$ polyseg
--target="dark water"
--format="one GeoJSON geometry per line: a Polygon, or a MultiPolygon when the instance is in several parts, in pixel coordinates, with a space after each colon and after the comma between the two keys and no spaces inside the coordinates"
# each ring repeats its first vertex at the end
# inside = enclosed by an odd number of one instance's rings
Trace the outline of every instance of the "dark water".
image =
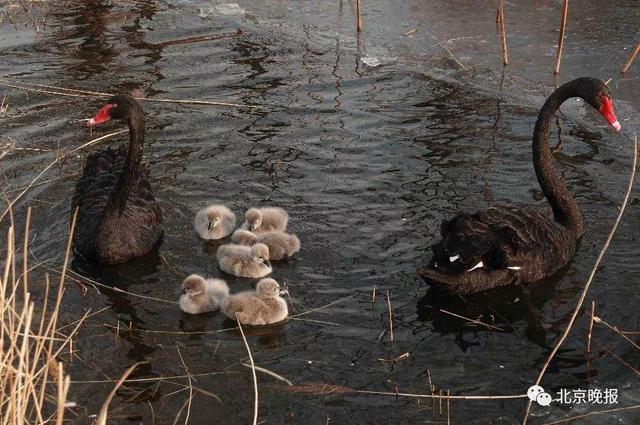
{"type": "MultiPolygon", "coordinates": [[[[429,394],[429,373],[436,388],[458,395],[514,395],[526,392],[566,323],[618,209],[630,170],[630,142],[606,129],[600,117],[577,102],[568,102],[559,119],[565,147],[555,156],[565,180],[581,206],[588,229],[576,258],[563,274],[525,289],[514,288],[463,298],[429,292],[414,270],[429,259],[428,246],[437,238],[440,221],[460,211],[486,207],[490,199],[507,199],[547,207],[530,162],[530,139],[538,108],[555,83],[552,72],[559,2],[531,1],[521,8],[506,4],[512,64],[502,73],[494,7],[478,2],[365,2],[365,34],[355,38],[351,2],[247,2],[245,15],[222,16],[207,12],[217,4],[177,1],[87,1],[32,9],[29,17],[7,6],[15,16],[0,26],[0,76],[34,83],[108,92],[141,93],[152,98],[218,100],[263,106],[258,109],[192,106],[146,102],[147,134],[144,162],[165,217],[166,237],[158,253],[125,265],[98,269],[75,259],[71,270],[105,285],[116,286],[139,296],[68,283],[64,315],[75,321],[86,309],[109,308],[89,319],[74,342],[75,357],[66,359],[74,381],[116,379],[135,361],[147,362],[134,372],[134,378],[185,375],[184,363],[196,377],[190,424],[246,424],[252,420],[253,388],[245,347],[232,323],[213,313],[196,317],[181,314],[176,305],[179,283],[191,272],[220,276],[213,257],[217,245],[201,243],[190,226],[196,210],[211,202],[223,202],[239,214],[254,204],[285,207],[304,247],[297,258],[276,267],[272,277],[290,286],[295,314],[336,303],[280,325],[247,331],[255,363],[293,381],[293,388],[260,373],[260,418],[264,423],[347,424],[447,423],[447,407],[425,400],[348,393],[341,388],[429,394]],[[386,290],[393,306],[394,342],[388,333],[386,290]],[[385,64],[371,69],[358,60],[363,56],[378,56],[385,64]],[[490,324],[498,329],[482,327],[454,317],[443,310],[490,324]],[[466,68],[462,69],[440,45],[446,46],[466,68]]],[[[17,142],[0,163],[5,192],[11,200],[61,151],[72,149],[93,138],[75,121],[95,113],[104,100],[28,93],[2,86],[10,109],[0,121],[3,146],[17,142]]],[[[578,0],[573,3],[561,83],[581,74],[610,78],[619,118],[628,135],[638,127],[638,63],[624,80],[616,73],[637,36],[638,10],[633,1],[621,1],[603,11],[578,0]]],[[[588,364],[584,362],[588,317],[584,312],[544,378],[544,388],[618,388],[618,405],[533,406],[531,423],[543,423],[582,413],[638,404],[638,375],[598,347],[588,364]]],[[[85,156],[95,146],[57,163],[15,204],[19,229],[27,206],[33,206],[32,264],[40,264],[33,275],[56,271],[62,262],[74,185],[85,156]]],[[[587,298],[601,317],[625,330],[638,330],[638,196],[635,190],[625,217],[587,298]]],[[[172,423],[190,394],[183,378],[129,383],[112,402],[112,423],[172,423]]],[[[524,400],[451,401],[451,424],[509,424],[521,422],[524,400]]],[[[87,423],[97,411],[113,383],[79,382],[72,384],[70,399],[77,402],[73,423],[87,423]]],[[[596,327],[595,339],[634,368],[640,360],[640,353],[607,329],[596,327]]],[[[579,423],[638,423],[637,410],[585,419],[579,423]]],[[[233,292],[252,287],[252,280],[229,278],[233,292]]],[[[112,123],[98,129],[93,137],[120,129],[112,123]]],[[[124,133],[109,143],[126,141],[124,133]]]]}

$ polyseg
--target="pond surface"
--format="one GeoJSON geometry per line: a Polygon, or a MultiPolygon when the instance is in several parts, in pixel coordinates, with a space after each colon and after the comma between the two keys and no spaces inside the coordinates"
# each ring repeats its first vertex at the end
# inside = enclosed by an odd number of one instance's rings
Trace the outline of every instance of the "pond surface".
{"type": "MultiPolygon", "coordinates": [[[[492,199],[532,203],[548,211],[532,167],[530,142],[537,111],[556,83],[552,73],[560,5],[555,1],[535,1],[521,7],[507,3],[506,18],[512,64],[503,71],[493,5],[468,0],[446,1],[363,2],[365,31],[359,39],[354,32],[353,2],[244,2],[244,14],[226,15],[217,2],[163,1],[88,1],[32,6],[29,16],[8,4],[0,30],[0,87],[10,108],[0,120],[2,151],[0,170],[7,198],[13,199],[58,155],[99,136],[122,129],[114,122],[89,133],[77,120],[91,116],[105,99],[28,92],[5,85],[31,83],[110,93],[135,93],[153,98],[223,101],[259,107],[215,107],[144,101],[148,135],[143,160],[164,215],[167,236],[156,254],[118,267],[97,267],[74,259],[63,310],[67,321],[77,320],[86,310],[103,311],[89,318],[74,342],[75,355],[66,359],[72,377],[73,423],[88,424],[121,373],[134,362],[145,362],[112,402],[111,423],[169,424],[186,420],[187,379],[145,380],[141,378],[196,375],[189,419],[192,424],[247,424],[253,416],[253,385],[244,343],[232,322],[217,314],[186,316],[176,306],[180,282],[191,272],[223,277],[214,260],[218,243],[202,243],[191,228],[195,211],[209,203],[223,202],[239,216],[252,205],[275,205],[290,212],[290,228],[303,242],[298,257],[276,266],[272,276],[290,287],[295,321],[246,331],[255,363],[292,381],[293,386],[259,373],[260,423],[351,424],[413,423],[520,424],[525,406],[524,399],[436,402],[432,400],[353,393],[358,390],[429,394],[431,385],[452,395],[518,395],[526,392],[566,324],[619,208],[631,168],[629,139],[613,134],[596,114],[577,101],[568,101],[558,119],[564,143],[556,164],[581,207],[588,228],[577,255],[564,274],[527,288],[510,288],[465,298],[433,293],[414,272],[430,258],[429,246],[438,238],[440,221],[459,212],[485,208],[492,199]],[[393,310],[393,342],[389,333],[387,295],[393,310]],[[382,65],[369,68],[360,59],[377,58],[382,65]]],[[[619,1],[604,11],[586,0],[573,2],[560,83],[584,74],[609,79],[617,113],[627,135],[639,126],[640,62],[623,79],[617,72],[636,40],[640,15],[634,0],[619,1]]],[[[533,406],[531,423],[540,424],[592,411],[638,404],[640,377],[608,352],[635,368],[640,360],[640,352],[604,327],[595,327],[596,343],[587,365],[585,354],[589,315],[584,311],[544,378],[543,386],[554,395],[559,388],[618,388],[618,405],[533,406]]],[[[125,132],[59,160],[15,204],[16,225],[22,230],[27,206],[33,207],[31,246],[34,282],[47,271],[56,277],[64,256],[72,193],[88,152],[127,141],[125,132]]],[[[638,196],[635,189],[626,213],[584,305],[595,301],[597,315],[624,330],[638,331],[637,286],[640,270],[638,196]]],[[[638,409],[605,416],[616,423],[638,423],[638,409]]],[[[234,291],[252,288],[254,280],[225,277],[234,291]]],[[[579,423],[601,424],[604,416],[592,416],[579,423]]],[[[40,286],[34,285],[35,298],[42,298],[40,286]]],[[[4,236],[8,219],[0,224],[4,236]]]]}

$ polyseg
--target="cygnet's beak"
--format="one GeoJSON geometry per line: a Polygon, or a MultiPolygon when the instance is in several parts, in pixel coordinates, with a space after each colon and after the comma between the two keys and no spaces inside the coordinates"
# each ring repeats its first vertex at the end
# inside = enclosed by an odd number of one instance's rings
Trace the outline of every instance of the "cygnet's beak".
{"type": "Polygon", "coordinates": [[[182,295],[188,294],[187,293],[187,291],[185,289],[181,289],[181,291],[180,291],[182,295]]]}
{"type": "Polygon", "coordinates": [[[272,268],[272,266],[269,260],[265,260],[263,264],[267,265],[270,268],[272,268]]]}
{"type": "Polygon", "coordinates": [[[208,230],[210,230],[214,227],[212,222],[209,222],[208,225],[208,230]]]}
{"type": "Polygon", "coordinates": [[[280,295],[286,295],[288,294],[288,290],[283,288],[281,289],[280,290],[280,295]]]}

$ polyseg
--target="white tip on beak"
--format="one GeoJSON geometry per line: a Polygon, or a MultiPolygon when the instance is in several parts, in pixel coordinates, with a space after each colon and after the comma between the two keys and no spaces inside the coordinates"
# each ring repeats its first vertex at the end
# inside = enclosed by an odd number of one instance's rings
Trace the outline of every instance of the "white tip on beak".
{"type": "Polygon", "coordinates": [[[508,266],[507,269],[512,270],[519,270],[522,268],[519,266],[508,266]]]}
{"type": "Polygon", "coordinates": [[[616,131],[620,131],[621,129],[621,124],[616,120],[615,122],[611,124],[612,126],[616,131]]]}
{"type": "Polygon", "coordinates": [[[470,272],[478,268],[482,268],[484,266],[482,261],[481,261],[475,265],[475,266],[468,270],[466,271],[469,272],[470,272]]]}
{"type": "Polygon", "coordinates": [[[456,256],[450,256],[449,259],[451,263],[452,261],[452,263],[457,260],[459,259],[459,255],[454,255],[456,256]]]}
{"type": "Polygon", "coordinates": [[[281,289],[280,292],[281,295],[286,295],[288,294],[288,290],[286,289],[281,289]]]}

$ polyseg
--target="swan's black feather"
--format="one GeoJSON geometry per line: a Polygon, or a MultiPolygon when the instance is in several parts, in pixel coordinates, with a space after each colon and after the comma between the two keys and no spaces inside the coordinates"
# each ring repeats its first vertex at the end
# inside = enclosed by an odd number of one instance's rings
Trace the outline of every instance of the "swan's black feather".
{"type": "Polygon", "coordinates": [[[575,252],[577,244],[584,231],[583,222],[579,207],[553,166],[553,159],[550,151],[551,129],[555,113],[563,102],[572,97],[579,97],[602,114],[615,129],[619,130],[620,126],[614,114],[608,86],[600,79],[581,77],[560,86],[552,93],[541,108],[533,131],[532,158],[539,184],[553,211],[553,220],[528,206],[509,204],[496,205],[475,214],[460,214],[441,226],[442,240],[432,247],[434,254],[430,263],[417,272],[428,284],[441,286],[456,292],[471,293],[515,283],[534,282],[550,276],[568,264],[575,252]]]}
{"type": "Polygon", "coordinates": [[[144,175],[140,173],[129,195],[124,209],[115,218],[107,218],[104,214],[109,198],[116,188],[120,177],[124,170],[127,150],[124,146],[116,150],[109,148],[103,151],[94,153],[88,157],[81,177],[78,181],[72,203],[72,213],[78,206],[78,213],[74,238],[74,250],[89,260],[107,264],[121,263],[149,253],[161,238],[163,232],[161,211],[155,200],[149,183],[144,175]]]}
{"type": "Polygon", "coordinates": [[[554,273],[568,263],[575,252],[576,244],[575,239],[566,228],[532,208],[524,205],[500,204],[474,214],[460,214],[441,225],[442,240],[432,246],[433,256],[428,266],[419,270],[419,274],[430,284],[440,284],[455,292],[470,293],[519,282],[532,282],[554,273]],[[481,261],[484,266],[469,271],[481,261]],[[458,256],[453,262],[449,260],[458,256]]]}

